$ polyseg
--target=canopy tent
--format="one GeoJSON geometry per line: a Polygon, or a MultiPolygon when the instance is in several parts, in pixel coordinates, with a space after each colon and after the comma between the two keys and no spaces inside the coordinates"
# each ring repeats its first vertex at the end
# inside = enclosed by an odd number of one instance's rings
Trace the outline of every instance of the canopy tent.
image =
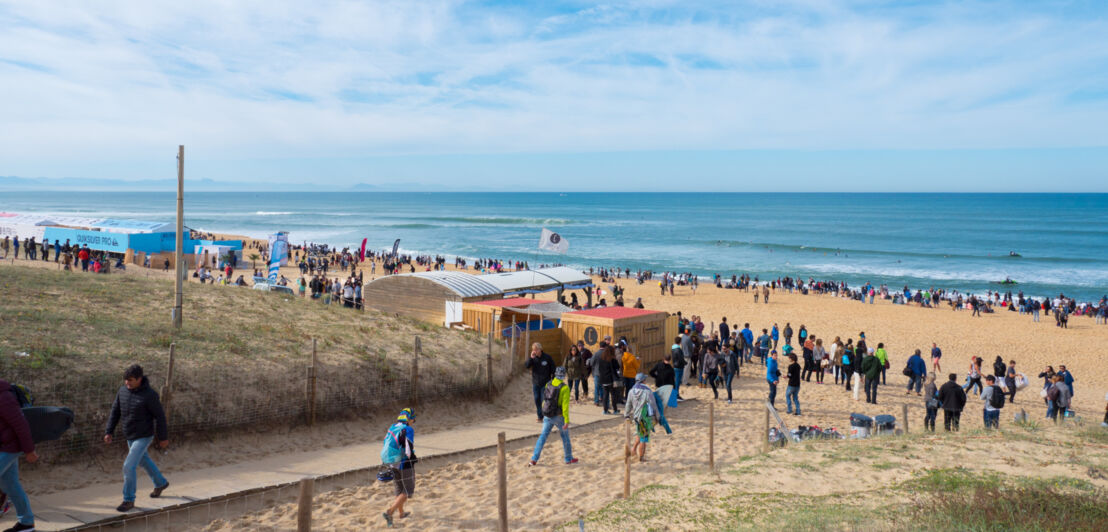
{"type": "Polygon", "coordinates": [[[477,277],[494,286],[506,295],[527,294],[535,294],[558,290],[570,290],[590,287],[594,286],[589,276],[571,268],[565,267],[554,267],[535,270],[528,270],[482,275],[477,277]]]}
{"type": "Polygon", "coordinates": [[[575,311],[574,309],[561,304],[557,302],[546,302],[522,307],[503,307],[507,310],[510,310],[520,314],[529,315],[541,316],[546,319],[552,319],[557,320],[561,318],[562,314],[575,311]]]}

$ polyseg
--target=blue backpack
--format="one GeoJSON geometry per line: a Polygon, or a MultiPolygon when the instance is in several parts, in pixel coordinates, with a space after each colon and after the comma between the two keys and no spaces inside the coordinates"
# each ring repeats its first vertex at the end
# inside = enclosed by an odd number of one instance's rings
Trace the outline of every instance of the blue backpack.
{"type": "Polygon", "coordinates": [[[383,442],[383,448],[381,452],[381,458],[382,464],[391,465],[399,464],[405,456],[404,451],[402,448],[401,439],[406,429],[407,425],[401,422],[397,422],[389,428],[383,442]]]}

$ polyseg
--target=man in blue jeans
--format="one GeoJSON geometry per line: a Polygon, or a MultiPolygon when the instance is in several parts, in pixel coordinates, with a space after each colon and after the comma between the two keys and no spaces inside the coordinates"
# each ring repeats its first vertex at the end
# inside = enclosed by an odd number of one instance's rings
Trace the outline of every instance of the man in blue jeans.
{"type": "Polygon", "coordinates": [[[999,386],[996,386],[995,377],[991,375],[986,377],[986,385],[981,394],[984,405],[984,412],[983,419],[985,429],[994,428],[999,428],[999,420],[1000,410],[993,405],[993,399],[995,394],[1003,399],[1003,393],[999,386]]]}
{"type": "Polygon", "coordinates": [[[557,367],[554,373],[554,378],[544,386],[542,407],[543,421],[543,427],[529,462],[529,466],[535,466],[540,458],[542,450],[552,429],[557,426],[563,444],[564,460],[566,464],[573,464],[579,461],[572,456],[572,451],[569,432],[569,411],[570,391],[565,382],[566,372],[565,367],[557,367]]]}
{"type": "Polygon", "coordinates": [[[133,365],[124,372],[124,385],[118,391],[106,427],[104,441],[108,444],[112,443],[116,426],[122,421],[122,429],[129,451],[123,466],[123,502],[116,509],[122,513],[133,509],[136,496],[137,467],[141,465],[151,478],[155,486],[149,497],[158,498],[169,484],[150,457],[147,451],[156,436],[158,448],[166,449],[169,443],[166,418],[157,392],[151,388],[141,366],[133,365]]]}
{"type": "Polygon", "coordinates": [[[776,350],[771,350],[767,365],[767,372],[766,377],[769,387],[769,392],[768,401],[771,406],[775,406],[775,402],[777,387],[780,375],[778,368],[777,354],[776,350]]]}
{"type": "Polygon", "coordinates": [[[19,403],[8,382],[0,380],[0,490],[9,497],[17,512],[17,523],[4,532],[34,531],[34,516],[26,494],[19,480],[18,462],[20,455],[24,455],[28,463],[33,463],[38,460],[28,423],[23,414],[19,403]]]}
{"type": "Polygon", "coordinates": [[[524,367],[531,370],[533,397],[535,403],[537,418],[537,422],[543,422],[542,405],[542,393],[545,385],[550,381],[554,374],[555,364],[551,356],[543,352],[541,344],[537,342],[532,344],[530,356],[525,362],[524,367]]]}

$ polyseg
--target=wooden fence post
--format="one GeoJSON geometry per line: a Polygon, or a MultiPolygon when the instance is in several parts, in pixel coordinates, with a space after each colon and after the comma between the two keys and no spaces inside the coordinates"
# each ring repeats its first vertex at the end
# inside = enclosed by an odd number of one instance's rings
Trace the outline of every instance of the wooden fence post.
{"type": "Polygon", "coordinates": [[[709,428],[708,432],[709,436],[709,461],[710,469],[714,472],[714,403],[709,403],[709,428]]]}
{"type": "Polygon", "coordinates": [[[630,484],[631,462],[632,451],[631,446],[631,426],[629,422],[624,422],[626,436],[625,447],[625,469],[623,493],[623,499],[629,499],[630,495],[630,484]]]}
{"type": "Polygon", "coordinates": [[[410,400],[413,405],[418,403],[419,397],[418,390],[419,372],[418,361],[422,352],[420,336],[416,336],[414,340],[414,350],[412,362],[410,396],[410,400]]]}
{"type": "Polygon", "coordinates": [[[770,411],[768,405],[765,408],[765,421],[764,430],[761,437],[763,440],[763,445],[766,450],[770,450],[770,443],[768,437],[770,426],[770,411]]]}
{"type": "Polygon", "coordinates": [[[525,322],[525,329],[524,333],[525,339],[524,344],[523,355],[525,359],[529,355],[531,351],[530,332],[530,314],[527,315],[527,320],[529,320],[525,322]]]}
{"type": "Polygon", "coordinates": [[[299,489],[297,520],[297,528],[298,532],[311,532],[312,497],[313,498],[314,479],[309,477],[301,480],[299,485],[299,489]]]}
{"type": "Polygon", "coordinates": [[[902,404],[902,408],[903,430],[906,435],[909,431],[908,408],[908,406],[906,403],[902,404]]]}
{"type": "Polygon", "coordinates": [[[317,338],[312,338],[312,354],[310,372],[309,376],[310,380],[309,407],[309,425],[314,426],[316,419],[317,376],[317,338]]]}
{"type": "Polygon", "coordinates": [[[172,389],[175,360],[175,342],[170,344],[169,362],[165,387],[164,386],[162,397],[163,408],[167,421],[169,417],[172,395],[173,387],[172,389]]]}
{"type": "Polygon", "coordinates": [[[511,366],[512,374],[514,374],[514,369],[516,362],[519,338],[518,331],[516,328],[514,318],[513,319],[512,331],[511,352],[511,366]]]}
{"type": "Polygon", "coordinates": [[[505,432],[498,433],[497,454],[498,482],[498,531],[503,532],[508,532],[507,493],[506,449],[506,437],[505,432]]]}
{"type": "Polygon", "coordinates": [[[493,359],[492,355],[493,341],[493,333],[489,331],[488,335],[486,369],[487,367],[487,388],[488,400],[491,402],[494,396],[493,365],[492,367],[493,359]]]}

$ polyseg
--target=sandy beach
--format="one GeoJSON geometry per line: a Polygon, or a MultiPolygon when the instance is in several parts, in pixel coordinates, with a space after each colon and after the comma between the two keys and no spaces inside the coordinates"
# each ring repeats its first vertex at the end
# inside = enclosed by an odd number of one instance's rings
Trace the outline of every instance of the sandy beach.
{"type": "MultiPolygon", "coordinates": [[[[1069,330],[1058,329],[1049,318],[1033,324],[1030,317],[1004,311],[974,319],[969,312],[896,305],[881,300],[874,305],[827,296],[772,293],[769,304],[753,303],[751,293],[702,285],[694,294],[689,287],[678,287],[674,296],[659,296],[656,283],[619,280],[629,305],[641,296],[646,308],[699,316],[712,327],[725,315],[734,328],[748,322],[754,330],[788,323],[830,343],[835,337],[856,338],[863,330],[871,347],[883,341],[890,355],[889,385],[880,387],[877,406],[857,401],[828,375],[823,384],[804,382],[799,393],[804,415],[785,417],[790,427],[813,424],[848,431],[848,417],[851,412],[900,415],[902,404],[908,404],[910,426],[919,432],[924,414],[923,398],[905,394],[906,378],[900,372],[914,348],[923,350],[930,370],[929,348],[934,341],[943,349],[941,384],[950,372],[958,373],[961,384],[971,356],[983,357],[987,374],[996,355],[1017,361],[1017,368],[1032,380],[1002,412],[1001,427],[1011,426],[1013,413],[1025,408],[1032,419],[1041,420],[1045,412],[1036,375],[1047,365],[1065,364],[1076,377],[1074,408],[1088,422],[1098,423],[1102,416],[1108,371],[1099,360],[1108,332],[1089,318],[1071,319],[1069,330]]],[[[529,530],[549,529],[573,520],[578,513],[599,509],[621,492],[623,427],[587,431],[574,439],[574,455],[582,460],[575,466],[562,466],[556,438],[548,443],[541,466],[526,468],[527,449],[509,453],[510,502],[512,526],[529,530]]],[[[420,472],[418,493],[409,505],[415,516],[397,526],[423,530],[452,530],[495,526],[495,458],[490,456],[420,472]]],[[[696,399],[671,412],[674,435],[656,434],[645,463],[634,465],[634,486],[660,483],[688,487],[702,476],[705,466],[707,412],[712,390],[694,386],[683,388],[683,396],[696,399]]],[[[767,395],[764,368],[757,361],[742,368],[734,386],[735,404],[716,399],[716,461],[723,468],[760,449],[764,410],[761,406],[767,395]]],[[[322,527],[335,529],[372,528],[384,525],[379,513],[391,498],[391,486],[371,485],[324,494],[316,502],[322,527]]],[[[286,529],[295,524],[294,510],[279,507],[229,523],[213,523],[212,530],[255,529],[286,529]]],[[[983,467],[991,460],[985,447],[956,458],[944,450],[929,456],[925,465],[953,467],[970,461],[983,467]]],[[[826,494],[841,489],[838,476],[803,476],[787,489],[826,494]]],[[[982,402],[971,394],[962,418],[963,432],[982,428],[982,402]]],[[[751,489],[771,490],[781,486],[778,479],[754,477],[751,489]]],[[[1078,473],[1060,466],[1048,471],[1053,474],[1078,473]]],[[[777,408],[784,409],[783,384],[778,393],[777,408]]],[[[681,530],[688,527],[677,524],[663,528],[681,530]]]]}

